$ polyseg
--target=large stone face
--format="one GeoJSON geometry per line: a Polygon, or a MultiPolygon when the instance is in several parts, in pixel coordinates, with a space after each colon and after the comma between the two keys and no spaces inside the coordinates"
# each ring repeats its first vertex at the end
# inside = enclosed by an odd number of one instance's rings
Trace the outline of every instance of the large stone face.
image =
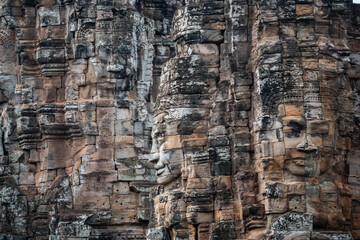
{"type": "Polygon", "coordinates": [[[149,240],[282,239],[360,239],[360,11],[360,6],[348,0],[224,0],[220,1],[206,0],[2,0],[0,7],[0,239],[145,239],[149,240]]]}

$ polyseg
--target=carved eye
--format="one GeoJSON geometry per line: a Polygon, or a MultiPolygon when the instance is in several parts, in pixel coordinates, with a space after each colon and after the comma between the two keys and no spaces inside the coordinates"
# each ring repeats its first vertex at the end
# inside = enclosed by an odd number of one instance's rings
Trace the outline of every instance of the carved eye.
{"type": "Polygon", "coordinates": [[[161,135],[160,132],[155,132],[153,135],[154,138],[157,138],[161,135]]]}
{"type": "Polygon", "coordinates": [[[295,121],[293,120],[291,121],[286,125],[291,129],[292,134],[293,133],[299,133],[303,130],[305,129],[305,123],[301,121],[295,121]]]}

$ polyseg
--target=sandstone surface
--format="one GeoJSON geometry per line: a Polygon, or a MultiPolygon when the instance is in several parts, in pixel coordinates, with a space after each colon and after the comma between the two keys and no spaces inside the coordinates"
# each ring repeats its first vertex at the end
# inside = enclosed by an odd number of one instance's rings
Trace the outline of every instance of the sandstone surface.
{"type": "Polygon", "coordinates": [[[26,240],[47,239],[53,240],[98,239],[186,240],[329,239],[360,239],[360,5],[348,0],[0,0],[0,239],[26,240]]]}

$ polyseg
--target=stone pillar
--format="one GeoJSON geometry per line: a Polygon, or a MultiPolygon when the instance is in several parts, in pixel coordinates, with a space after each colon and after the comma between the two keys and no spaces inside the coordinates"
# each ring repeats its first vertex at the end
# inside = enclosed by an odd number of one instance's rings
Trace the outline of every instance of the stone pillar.
{"type": "Polygon", "coordinates": [[[165,226],[167,231],[160,228],[153,229],[149,232],[148,239],[154,236],[154,232],[159,232],[159,236],[168,232],[170,239],[206,239],[222,237],[235,237],[234,226],[234,214],[232,210],[231,172],[230,148],[226,128],[226,105],[228,85],[220,79],[220,45],[224,40],[222,32],[225,28],[224,2],[202,1],[191,1],[178,4],[173,20],[173,38],[176,43],[176,56],[167,61],[163,68],[157,99],[153,131],[153,147],[150,161],[154,163],[157,171],[158,183],[164,186],[155,199],[155,208],[154,212],[157,227],[165,226]]]}
{"type": "MultiPolygon", "coordinates": [[[[351,193],[346,179],[339,176],[346,176],[344,161],[350,149],[346,136],[350,134],[342,131],[340,119],[346,116],[352,107],[345,92],[348,80],[344,73],[344,66],[338,62],[346,59],[349,53],[344,32],[330,24],[330,28],[323,28],[331,13],[332,17],[341,15],[347,8],[345,2],[340,9],[323,2],[307,2],[257,1],[254,10],[255,21],[253,27],[253,65],[254,77],[252,133],[254,137],[254,162],[258,175],[259,189],[257,200],[264,204],[267,230],[265,235],[269,238],[284,239],[289,236],[301,236],[305,238],[317,239],[326,234],[322,231],[336,231],[335,235],[352,238],[347,232],[350,228],[350,217],[349,213],[351,193]],[[336,101],[337,96],[344,96],[343,101],[336,101]]],[[[340,25],[344,24],[332,19],[340,25]]]]}

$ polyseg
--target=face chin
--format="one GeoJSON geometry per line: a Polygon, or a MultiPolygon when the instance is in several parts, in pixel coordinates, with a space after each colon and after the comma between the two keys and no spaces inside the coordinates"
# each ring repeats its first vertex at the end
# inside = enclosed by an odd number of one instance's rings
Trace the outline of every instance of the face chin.
{"type": "Polygon", "coordinates": [[[305,160],[303,159],[290,159],[285,161],[285,168],[294,175],[297,176],[305,176],[305,160]]]}
{"type": "Polygon", "coordinates": [[[159,153],[151,155],[152,162],[155,162],[155,158],[157,163],[154,167],[156,170],[157,179],[157,183],[160,185],[166,185],[176,180],[181,174],[181,161],[178,159],[182,159],[182,155],[179,155],[179,152],[173,151],[164,151],[161,146],[159,150],[159,153]]]}
{"type": "Polygon", "coordinates": [[[163,175],[162,174],[158,175],[157,182],[160,185],[165,185],[171,182],[177,178],[179,178],[177,177],[181,174],[180,170],[179,172],[172,173],[168,173],[163,175]]]}
{"type": "Polygon", "coordinates": [[[172,175],[159,176],[157,179],[157,183],[160,185],[165,185],[169,183],[176,178],[175,177],[175,176],[171,174],[172,175]]]}

